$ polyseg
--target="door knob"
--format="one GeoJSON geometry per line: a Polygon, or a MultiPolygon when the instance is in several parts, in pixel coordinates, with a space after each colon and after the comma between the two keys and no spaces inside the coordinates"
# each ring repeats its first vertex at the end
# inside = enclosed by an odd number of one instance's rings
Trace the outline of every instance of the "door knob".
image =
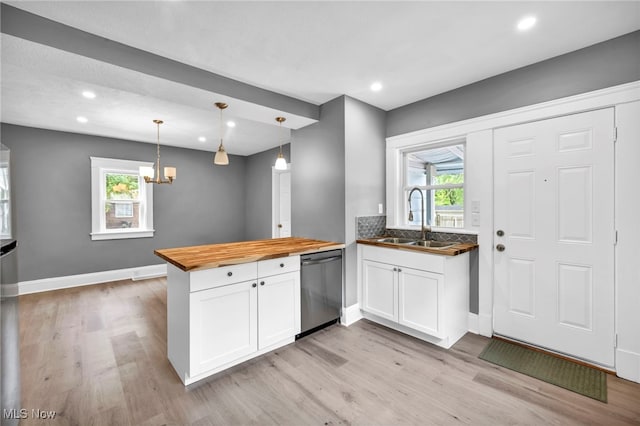
{"type": "Polygon", "coordinates": [[[496,231],[497,236],[501,237],[504,236],[504,231],[502,230],[497,230],[497,233],[496,231]]]}
{"type": "Polygon", "coordinates": [[[498,244],[496,247],[496,250],[500,252],[503,252],[504,251],[506,247],[502,244],[498,244]]]}
{"type": "Polygon", "coordinates": [[[282,228],[284,226],[282,224],[278,224],[277,226],[278,228],[282,228]]]}

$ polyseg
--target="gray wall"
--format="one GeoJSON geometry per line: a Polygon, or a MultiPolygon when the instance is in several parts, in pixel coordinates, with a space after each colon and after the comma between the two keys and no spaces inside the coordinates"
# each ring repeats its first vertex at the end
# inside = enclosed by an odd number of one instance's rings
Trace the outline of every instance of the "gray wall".
{"type": "Polygon", "coordinates": [[[344,97],[342,96],[320,106],[320,121],[304,128],[292,131],[291,146],[292,180],[291,184],[292,198],[292,235],[341,242],[345,240],[345,153],[344,142],[345,114],[344,97]]]}
{"type": "Polygon", "coordinates": [[[90,156],[147,161],[155,159],[155,146],[151,144],[2,124],[2,142],[11,149],[12,175],[14,186],[16,229],[15,236],[19,241],[19,280],[23,281],[165,263],[153,254],[153,249],[179,246],[242,240],[244,236],[244,215],[240,214],[245,208],[245,157],[231,156],[228,167],[213,167],[213,153],[162,146],[161,151],[163,164],[177,166],[177,178],[173,185],[154,185],[154,224],[156,231],[154,238],[96,241],[90,239],[91,222],[90,156]]]}
{"type": "Polygon", "coordinates": [[[344,303],[346,307],[357,303],[357,265],[356,232],[356,216],[369,216],[378,214],[378,203],[385,203],[385,125],[386,113],[382,110],[352,98],[345,97],[345,241],[346,246],[345,255],[345,294],[344,303]]]}
{"type": "Polygon", "coordinates": [[[423,100],[389,111],[387,115],[387,136],[393,136],[440,125],[551,100],[634,81],[640,80],[640,30],[632,33],[576,51],[490,78],[423,100]]]}
{"type": "MultiPolygon", "coordinates": [[[[275,148],[246,157],[245,192],[245,230],[244,239],[249,240],[266,239],[272,237],[272,170],[280,148],[275,148]]],[[[290,144],[285,144],[282,147],[284,158],[290,163],[290,144]]]]}

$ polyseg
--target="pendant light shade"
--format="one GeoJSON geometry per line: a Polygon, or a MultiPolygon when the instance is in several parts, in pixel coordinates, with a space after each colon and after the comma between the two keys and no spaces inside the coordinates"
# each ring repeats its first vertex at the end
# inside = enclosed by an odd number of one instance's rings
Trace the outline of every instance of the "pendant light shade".
{"type": "Polygon", "coordinates": [[[280,170],[286,170],[287,168],[287,163],[282,153],[279,153],[277,159],[275,163],[275,169],[280,170]]]}
{"type": "Polygon", "coordinates": [[[220,111],[220,119],[219,128],[220,140],[220,144],[214,158],[214,165],[228,165],[229,161],[227,153],[223,145],[223,139],[222,135],[223,133],[222,129],[223,125],[222,116],[222,111],[228,107],[227,103],[217,102],[215,104],[220,111]]]}
{"type": "MultiPolygon", "coordinates": [[[[280,148],[274,167],[277,170],[287,170],[287,163],[282,152],[282,139],[280,143],[280,148]]],[[[285,117],[276,117],[276,119],[275,119],[279,124],[280,128],[282,127],[282,123],[287,120],[286,119],[285,117]]]]}

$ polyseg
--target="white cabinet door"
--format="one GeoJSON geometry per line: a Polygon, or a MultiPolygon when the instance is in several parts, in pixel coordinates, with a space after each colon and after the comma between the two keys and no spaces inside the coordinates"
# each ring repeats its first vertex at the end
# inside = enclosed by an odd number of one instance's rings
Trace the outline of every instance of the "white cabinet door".
{"type": "Polygon", "coordinates": [[[363,282],[363,303],[362,310],[393,321],[398,321],[397,302],[397,267],[383,263],[375,262],[367,260],[362,260],[363,282]]]}
{"type": "Polygon", "coordinates": [[[443,311],[444,289],[444,275],[425,271],[408,268],[400,267],[398,274],[399,300],[399,317],[398,322],[403,325],[427,334],[437,337],[444,337],[444,318],[443,311]]]}
{"type": "Polygon", "coordinates": [[[258,341],[259,349],[263,349],[281,341],[292,337],[300,332],[300,273],[298,271],[275,275],[260,279],[259,283],[258,304],[258,341]]]}
{"type": "Polygon", "coordinates": [[[257,292],[256,281],[247,281],[239,283],[192,293],[190,295],[190,368],[189,375],[192,377],[218,367],[253,352],[257,351],[257,292]]]}

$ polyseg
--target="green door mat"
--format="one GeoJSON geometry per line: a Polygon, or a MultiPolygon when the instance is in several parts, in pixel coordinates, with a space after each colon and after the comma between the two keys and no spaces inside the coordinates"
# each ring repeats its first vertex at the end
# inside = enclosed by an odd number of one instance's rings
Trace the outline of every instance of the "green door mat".
{"type": "Polygon", "coordinates": [[[479,356],[479,358],[501,366],[561,387],[603,402],[607,403],[607,381],[606,374],[602,371],[582,365],[544,353],[530,349],[498,339],[492,339],[479,356]]]}

